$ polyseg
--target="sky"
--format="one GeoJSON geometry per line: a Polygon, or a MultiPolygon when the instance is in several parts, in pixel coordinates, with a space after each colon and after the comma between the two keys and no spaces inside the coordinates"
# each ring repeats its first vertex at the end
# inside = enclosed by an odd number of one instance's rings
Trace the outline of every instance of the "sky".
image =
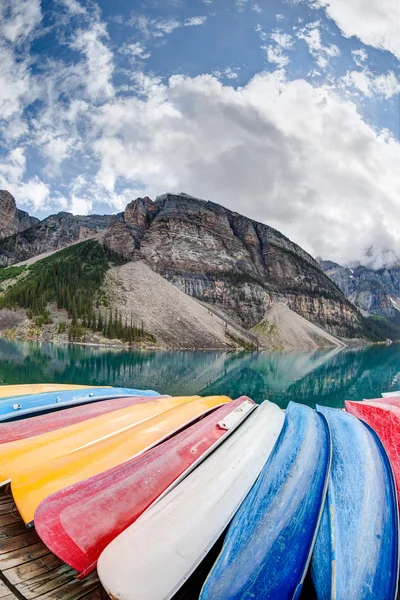
{"type": "Polygon", "coordinates": [[[398,262],[400,255],[400,2],[396,0],[83,0],[0,0],[0,188],[12,192],[19,207],[40,218],[64,210],[78,214],[118,212],[133,198],[158,195],[168,192],[184,192],[219,204],[278,229],[313,255],[347,264],[361,263],[377,268],[398,262]]]}

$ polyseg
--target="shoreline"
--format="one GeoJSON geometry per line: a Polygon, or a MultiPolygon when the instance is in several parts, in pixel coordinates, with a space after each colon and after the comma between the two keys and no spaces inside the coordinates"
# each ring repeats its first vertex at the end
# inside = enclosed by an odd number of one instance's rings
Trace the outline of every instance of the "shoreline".
{"type": "Polygon", "coordinates": [[[157,345],[129,345],[122,342],[112,343],[89,341],[73,341],[62,339],[44,339],[4,334],[0,331],[0,339],[6,339],[10,341],[32,343],[61,345],[64,346],[77,346],[110,349],[124,351],[136,351],[171,352],[192,351],[207,352],[246,353],[251,354],[265,352],[279,353],[286,352],[313,352],[325,350],[327,351],[336,349],[340,351],[347,349],[364,348],[371,346],[387,346],[392,344],[397,345],[400,341],[382,342],[373,342],[366,340],[343,340],[343,346],[321,346],[314,348],[299,347],[283,348],[266,348],[260,347],[257,349],[249,350],[245,348],[235,347],[172,347],[157,345]]]}

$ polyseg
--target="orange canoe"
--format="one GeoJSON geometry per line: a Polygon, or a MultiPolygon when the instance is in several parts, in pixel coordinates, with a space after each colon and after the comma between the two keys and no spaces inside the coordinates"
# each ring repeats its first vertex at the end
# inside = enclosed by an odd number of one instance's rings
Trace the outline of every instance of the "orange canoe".
{"type": "Polygon", "coordinates": [[[105,414],[77,424],[29,438],[2,444],[0,452],[0,485],[8,483],[16,472],[39,463],[74,451],[129,429],[138,423],[172,408],[190,401],[197,396],[192,397],[158,398],[151,399],[147,402],[115,411],[110,414],[105,414]]]}
{"type": "Polygon", "coordinates": [[[213,396],[192,400],[139,423],[125,431],[66,455],[32,466],[14,474],[11,481],[11,488],[14,500],[25,523],[29,524],[33,521],[35,509],[46,497],[55,492],[126,462],[157,444],[216,407],[232,401],[227,396],[213,396]]]}

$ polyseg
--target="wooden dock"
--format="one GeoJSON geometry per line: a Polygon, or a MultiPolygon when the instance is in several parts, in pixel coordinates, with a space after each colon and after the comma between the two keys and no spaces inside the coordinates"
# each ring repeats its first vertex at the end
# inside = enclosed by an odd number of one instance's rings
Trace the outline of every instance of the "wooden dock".
{"type": "Polygon", "coordinates": [[[66,565],[47,549],[34,530],[27,531],[7,488],[0,488],[0,600],[109,600],[108,596],[102,587],[95,572],[82,581],[75,579],[76,571],[66,565]]]}

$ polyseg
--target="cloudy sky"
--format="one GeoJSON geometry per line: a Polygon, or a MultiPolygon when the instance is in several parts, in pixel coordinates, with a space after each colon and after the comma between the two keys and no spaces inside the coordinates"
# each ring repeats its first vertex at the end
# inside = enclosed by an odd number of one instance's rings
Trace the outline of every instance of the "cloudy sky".
{"type": "Polygon", "coordinates": [[[14,194],[18,206],[40,217],[65,209],[80,214],[94,212],[108,213],[120,210],[134,197],[181,191],[222,204],[243,214],[276,227],[313,254],[344,263],[359,261],[377,266],[395,261],[400,252],[400,2],[396,0],[0,0],[0,187],[14,194]]]}

